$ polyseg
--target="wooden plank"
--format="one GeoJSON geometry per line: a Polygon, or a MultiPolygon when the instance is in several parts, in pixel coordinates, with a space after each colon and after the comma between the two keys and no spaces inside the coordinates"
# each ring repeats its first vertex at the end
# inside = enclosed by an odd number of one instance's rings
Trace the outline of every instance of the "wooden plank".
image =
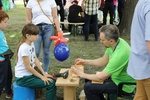
{"type": "MultiPolygon", "coordinates": [[[[82,70],[83,72],[84,70],[84,66],[82,65],[73,65],[70,67],[76,67],[82,70]]],[[[72,77],[74,78],[79,77],[74,73],[72,73],[72,77]]]]}
{"type": "Polygon", "coordinates": [[[64,32],[63,35],[70,35],[72,33],[68,32],[64,32]]]}
{"type": "Polygon", "coordinates": [[[76,100],[76,87],[70,87],[72,86],[68,87],[69,86],[65,87],[64,88],[64,100],[76,100]]]}
{"type": "Polygon", "coordinates": [[[82,23],[78,23],[66,22],[60,22],[60,24],[64,24],[77,25],[84,25],[86,23],[80,22],[82,23]]]}
{"type": "MultiPolygon", "coordinates": [[[[93,84],[103,84],[103,81],[92,81],[93,84]]],[[[98,74],[102,72],[100,72],[95,73],[98,74]]]]}

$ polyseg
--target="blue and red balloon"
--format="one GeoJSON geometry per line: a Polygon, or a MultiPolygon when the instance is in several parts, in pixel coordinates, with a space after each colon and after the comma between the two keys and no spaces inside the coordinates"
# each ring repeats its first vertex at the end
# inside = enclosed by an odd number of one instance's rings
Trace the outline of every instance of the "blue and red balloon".
{"type": "Polygon", "coordinates": [[[68,40],[65,38],[63,38],[63,32],[59,32],[58,35],[59,36],[51,36],[50,39],[53,40],[54,40],[55,46],[54,51],[54,55],[56,59],[60,61],[64,61],[68,58],[70,54],[70,50],[68,46],[65,44],[68,40]]]}
{"type": "Polygon", "coordinates": [[[55,45],[54,51],[54,55],[57,60],[62,61],[66,60],[69,56],[70,54],[70,50],[66,44],[62,42],[60,43],[56,46],[55,45]]]}
{"type": "Polygon", "coordinates": [[[61,31],[62,32],[58,32],[58,36],[51,36],[50,39],[53,40],[54,40],[54,42],[55,46],[62,42],[65,43],[69,40],[63,37],[63,32],[61,31]]]}

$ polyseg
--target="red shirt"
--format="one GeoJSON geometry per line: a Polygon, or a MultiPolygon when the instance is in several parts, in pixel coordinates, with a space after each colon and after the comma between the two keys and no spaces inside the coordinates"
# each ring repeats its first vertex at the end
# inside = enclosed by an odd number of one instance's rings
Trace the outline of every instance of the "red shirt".
{"type": "Polygon", "coordinates": [[[4,62],[4,60],[0,60],[0,62],[4,62]]]}
{"type": "Polygon", "coordinates": [[[101,0],[101,6],[104,6],[105,5],[105,1],[103,0],[101,0]]]}

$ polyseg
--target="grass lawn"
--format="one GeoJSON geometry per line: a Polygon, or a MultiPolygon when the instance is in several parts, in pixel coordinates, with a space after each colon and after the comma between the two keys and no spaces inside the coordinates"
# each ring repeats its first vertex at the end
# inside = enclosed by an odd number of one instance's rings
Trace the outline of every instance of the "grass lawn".
{"type": "MultiPolygon", "coordinates": [[[[62,68],[68,68],[72,65],[74,64],[74,60],[79,57],[84,58],[90,59],[94,59],[99,57],[102,56],[105,50],[105,48],[98,40],[98,42],[94,40],[94,37],[92,33],[90,36],[90,41],[86,42],[84,40],[84,36],[82,35],[76,36],[78,37],[73,37],[73,35],[63,36],[70,39],[69,40],[66,44],[69,46],[70,50],[70,55],[68,59],[62,62],[56,60],[53,54],[54,46],[54,42],[51,47],[51,53],[50,51],[51,56],[51,60],[49,72],[50,74],[53,73],[58,73],[61,67],[62,68]]],[[[7,40],[9,46],[15,53],[16,56],[16,50],[19,38],[20,38],[22,29],[25,24],[25,9],[22,4],[17,4],[16,8],[12,9],[11,9],[6,13],[8,13],[10,18],[9,22],[9,26],[5,29],[4,30],[7,40]]],[[[95,73],[96,71],[100,71],[104,68],[99,68],[90,66],[86,66],[85,68],[85,72],[90,73],[95,73]]],[[[57,90],[57,96],[58,100],[63,100],[63,91],[61,87],[58,87],[57,90]]],[[[78,97],[80,92],[83,88],[84,84],[84,79],[81,79],[79,88],[78,86],[77,89],[77,99],[78,97]]],[[[14,76],[14,75],[15,57],[15,55],[12,60],[11,58],[13,73],[13,78],[14,76]]],[[[45,96],[45,95],[39,97],[41,98],[35,99],[38,100],[44,100],[45,96]]],[[[6,100],[3,93],[2,97],[0,97],[0,100],[6,100]]],[[[42,51],[40,56],[39,58],[41,62],[42,60],[42,51]]],[[[128,40],[126,41],[129,41],[128,37],[124,37],[128,40]]],[[[13,80],[14,82],[14,77],[13,80]]]]}

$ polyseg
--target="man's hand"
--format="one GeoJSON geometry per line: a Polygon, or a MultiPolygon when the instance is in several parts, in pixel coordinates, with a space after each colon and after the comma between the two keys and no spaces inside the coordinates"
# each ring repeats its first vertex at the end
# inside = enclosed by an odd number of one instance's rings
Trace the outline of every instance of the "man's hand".
{"type": "Polygon", "coordinates": [[[79,58],[75,60],[75,65],[84,65],[85,64],[85,60],[80,58],[79,58]]]}
{"type": "Polygon", "coordinates": [[[77,67],[71,67],[71,71],[77,75],[77,76],[81,77],[83,73],[83,70],[77,67]]]}

